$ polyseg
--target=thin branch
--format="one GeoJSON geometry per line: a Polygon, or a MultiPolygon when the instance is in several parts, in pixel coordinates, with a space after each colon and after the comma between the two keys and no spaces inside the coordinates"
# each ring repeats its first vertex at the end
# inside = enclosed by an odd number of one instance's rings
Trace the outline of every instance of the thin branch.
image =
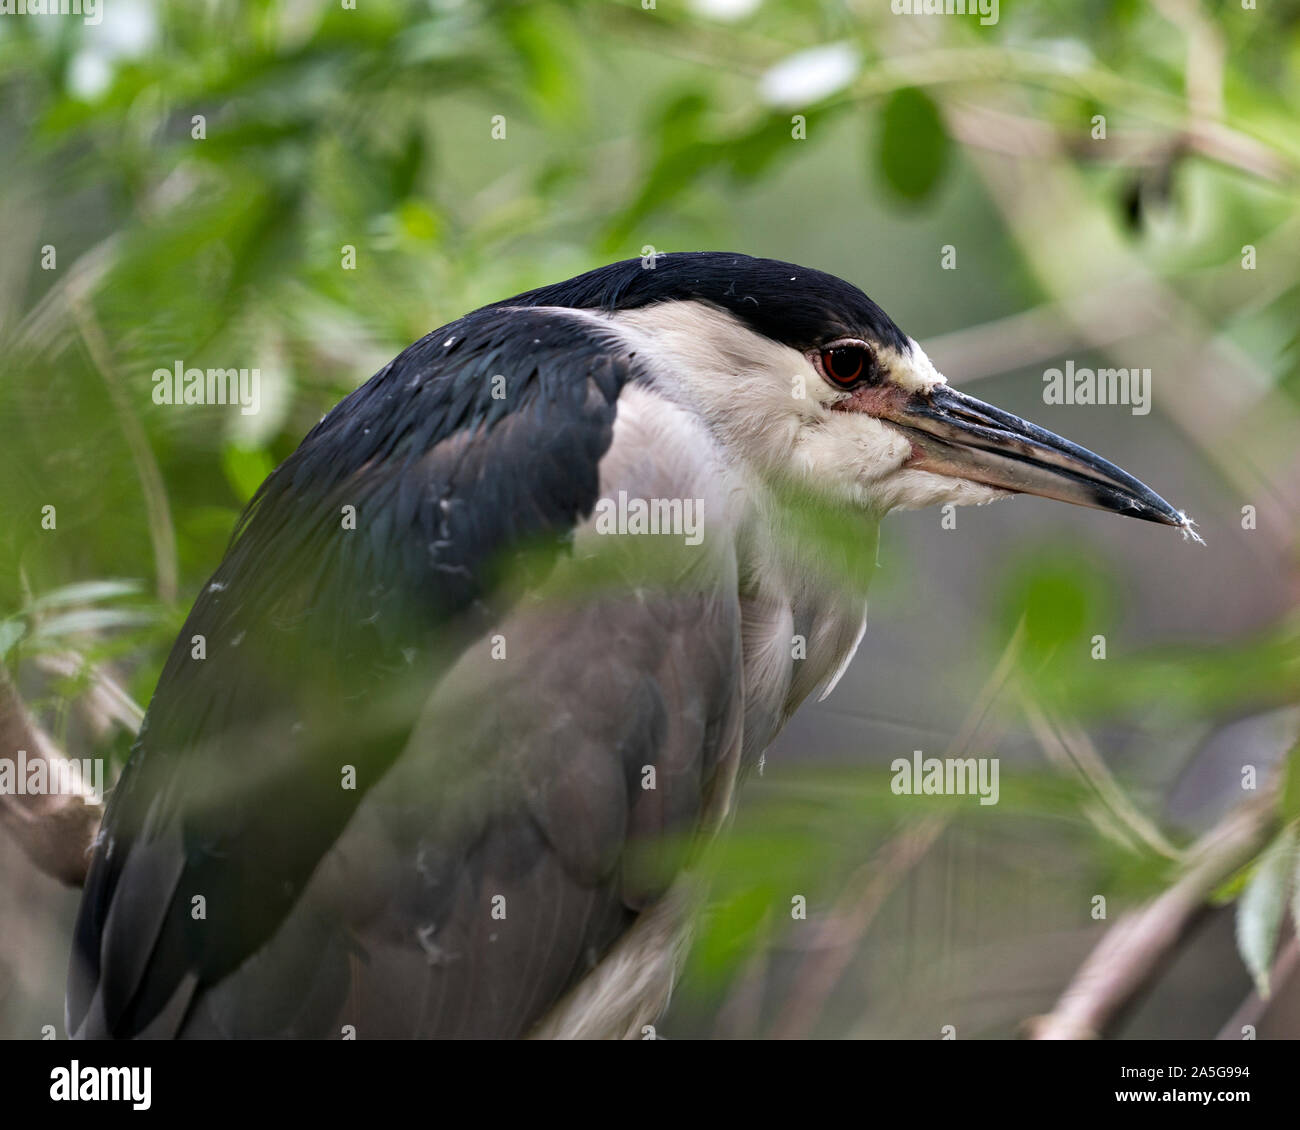
{"type": "Polygon", "coordinates": [[[1202,14],[1198,0],[1154,0],[1154,7],[1186,36],[1187,54],[1184,70],[1188,107],[1195,120],[1214,121],[1224,116],[1224,64],[1227,50],[1222,31],[1202,14]]]}
{"type": "Polygon", "coordinates": [[[1032,732],[1048,759],[1063,770],[1074,773],[1083,783],[1092,788],[1109,813],[1130,833],[1156,853],[1170,860],[1180,861],[1183,855],[1132,802],[1113,776],[1086,732],[1066,719],[1051,714],[1024,685],[1017,688],[1021,703],[1032,732]]]}
{"type": "Polygon", "coordinates": [[[1032,1019],[1025,1026],[1033,1039],[1097,1039],[1109,1033],[1127,1007],[1150,983],[1187,934],[1190,927],[1207,906],[1210,894],[1261,851],[1275,826],[1275,783],[1233,809],[1225,818],[1193,846],[1180,876],[1166,891],[1141,908],[1119,918],[1082,965],[1050,1014],[1032,1019]]]}
{"type": "Polygon", "coordinates": [[[1104,140],[1094,140],[1089,132],[1066,131],[1050,123],[971,102],[955,100],[949,103],[948,120],[952,136],[960,143],[1017,158],[1048,158],[1064,152],[1077,161],[1134,168],[1162,166],[1179,152],[1193,153],[1222,165],[1275,184],[1290,184],[1295,182],[1298,172],[1275,150],[1216,121],[1197,119],[1186,122],[1182,128],[1109,130],[1104,140]]]}
{"type": "Polygon", "coordinates": [[[1074,349],[1107,345],[1133,338],[1151,328],[1150,312],[1129,302],[1133,286],[1121,283],[1078,297],[1076,308],[1085,309],[1089,321],[1098,326],[1098,331],[1085,341],[1061,304],[1049,302],[1021,312],[925,340],[926,353],[953,384],[961,384],[1022,369],[1064,356],[1074,349]]]}
{"type": "MultiPolygon", "coordinates": [[[[1143,300],[1148,292],[1146,283],[1123,280],[1071,297],[1069,305],[1051,300],[1025,310],[925,339],[926,353],[951,383],[959,385],[1036,366],[1068,356],[1071,352],[1113,345],[1163,328],[1164,311],[1143,300]],[[1086,335],[1077,328],[1078,320],[1091,327],[1086,335]]],[[[1187,278],[1190,299],[1200,308],[1213,307],[1230,319],[1258,311],[1278,300],[1294,284],[1288,269],[1300,244],[1300,221],[1286,221],[1257,242],[1260,263],[1254,272],[1244,272],[1235,263],[1204,268],[1187,278]]]]}
{"type": "Polygon", "coordinates": [[[79,789],[35,793],[0,792],[0,826],[5,827],[38,868],[70,885],[81,886],[89,863],[89,854],[102,817],[102,804],[80,776],[69,774],[66,758],[29,712],[7,672],[0,665],[0,763],[11,762],[15,781],[19,773],[19,753],[28,768],[42,762],[46,781],[76,782],[79,789]]]}
{"type": "Polygon", "coordinates": [[[73,297],[70,302],[80,332],[91,360],[105,384],[133,459],[145,504],[154,555],[158,596],[168,606],[175,604],[178,588],[178,568],[175,531],[163,477],[143,427],[131,407],[113,366],[108,345],[88,304],[73,297]]]}
{"type": "MultiPolygon", "coordinates": [[[[1292,156],[1226,124],[1190,113],[1186,102],[1164,90],[1111,72],[1100,66],[1067,63],[1039,51],[983,45],[979,47],[943,47],[887,53],[856,80],[848,92],[827,102],[826,108],[880,97],[904,86],[926,87],[951,110],[959,110],[952,93],[961,86],[1010,88],[1018,95],[1022,89],[1039,88],[1076,95],[1083,93],[1105,104],[1122,106],[1164,130],[1164,144],[1186,146],[1208,158],[1278,183],[1292,183],[1300,172],[1292,156]]],[[[996,146],[1010,152],[1023,152],[1026,145],[1038,150],[1051,139],[1041,122],[1011,110],[998,115],[1013,128],[996,132],[996,146]],[[1029,133],[1013,125],[1031,121],[1029,133]]],[[[981,113],[999,114],[995,108],[989,108],[981,113]]]]}

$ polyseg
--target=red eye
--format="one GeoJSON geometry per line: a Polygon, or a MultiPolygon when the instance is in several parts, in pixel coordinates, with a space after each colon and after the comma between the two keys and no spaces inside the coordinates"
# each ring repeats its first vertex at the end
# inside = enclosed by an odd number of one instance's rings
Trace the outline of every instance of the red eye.
{"type": "Polygon", "coordinates": [[[867,368],[867,353],[863,347],[851,345],[843,345],[821,351],[821,361],[824,372],[836,384],[847,387],[860,380],[867,368]]]}

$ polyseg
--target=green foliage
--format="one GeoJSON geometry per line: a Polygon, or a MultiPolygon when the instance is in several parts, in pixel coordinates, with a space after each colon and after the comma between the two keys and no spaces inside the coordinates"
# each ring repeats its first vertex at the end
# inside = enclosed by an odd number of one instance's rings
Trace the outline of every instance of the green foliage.
{"type": "Polygon", "coordinates": [[[1297,869],[1297,828],[1290,824],[1273,842],[1260,857],[1239,899],[1236,922],[1238,947],[1261,997],[1270,997],[1270,972],[1297,869]]]}
{"type": "Polygon", "coordinates": [[[222,452],[222,465],[231,488],[238,499],[244,503],[248,502],[274,468],[271,458],[265,450],[247,448],[231,445],[222,452]]]}
{"type": "Polygon", "coordinates": [[[950,142],[936,104],[924,91],[916,88],[903,88],[890,95],[882,109],[878,162],[887,183],[898,196],[909,203],[920,203],[933,192],[948,163],[950,142]]]}
{"type": "Polygon", "coordinates": [[[1040,662],[1064,650],[1082,651],[1086,656],[1091,630],[1110,622],[1115,612],[1115,592],[1109,572],[1081,546],[1041,548],[1009,563],[1001,580],[999,630],[1004,639],[1015,629],[1018,620],[1023,618],[1025,646],[1029,655],[1040,662]]]}

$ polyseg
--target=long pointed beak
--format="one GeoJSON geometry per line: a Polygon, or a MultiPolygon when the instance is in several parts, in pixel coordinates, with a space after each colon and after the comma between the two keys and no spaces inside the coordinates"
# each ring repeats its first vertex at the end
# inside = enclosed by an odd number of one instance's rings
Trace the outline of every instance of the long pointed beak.
{"type": "Polygon", "coordinates": [[[897,395],[875,406],[874,413],[898,426],[912,443],[913,454],[908,466],[1016,492],[1031,494],[1188,529],[1187,517],[1136,478],[1092,452],[1038,426],[944,385],[938,385],[929,392],[897,395]]]}

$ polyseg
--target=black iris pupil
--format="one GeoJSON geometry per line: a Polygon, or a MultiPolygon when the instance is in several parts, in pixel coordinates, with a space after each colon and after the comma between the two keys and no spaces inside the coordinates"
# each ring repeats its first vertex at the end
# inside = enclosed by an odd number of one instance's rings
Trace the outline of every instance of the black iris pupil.
{"type": "Polygon", "coordinates": [[[829,366],[831,373],[837,380],[846,382],[854,379],[860,374],[863,364],[862,351],[851,347],[841,347],[829,351],[829,366]]]}

